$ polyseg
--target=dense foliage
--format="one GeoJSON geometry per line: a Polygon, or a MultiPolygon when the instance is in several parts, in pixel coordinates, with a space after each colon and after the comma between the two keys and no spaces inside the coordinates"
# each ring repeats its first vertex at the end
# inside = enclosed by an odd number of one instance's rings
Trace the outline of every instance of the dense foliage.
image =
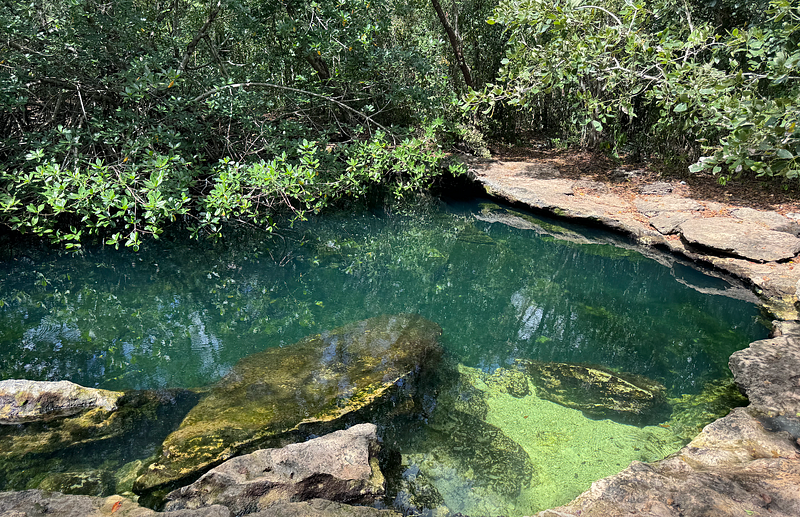
{"type": "Polygon", "coordinates": [[[530,114],[534,126],[552,135],[577,137],[583,144],[604,146],[610,150],[657,151],[662,159],[698,161],[691,170],[719,172],[723,181],[742,172],[793,179],[800,175],[800,129],[796,124],[800,107],[799,63],[800,11],[796,2],[782,0],[739,2],[716,1],[633,1],[609,0],[587,3],[571,0],[501,0],[489,24],[503,24],[510,41],[498,81],[468,96],[467,104],[489,114],[499,105],[513,105],[530,114]]]}
{"type": "Polygon", "coordinates": [[[577,0],[455,0],[446,4],[435,0],[320,0],[312,2],[265,0],[68,0],[2,0],[0,54],[0,225],[76,247],[88,237],[137,248],[145,236],[158,236],[168,224],[181,224],[195,235],[217,234],[227,222],[272,229],[279,213],[297,218],[345,199],[370,199],[424,189],[449,168],[444,153],[457,140],[469,151],[486,153],[484,138],[517,138],[527,130],[617,153],[650,154],[679,166],[720,174],[721,181],[742,173],[792,180],[800,173],[799,87],[800,7],[788,0],[602,0],[590,4],[577,0]]]}
{"type": "Polygon", "coordinates": [[[0,71],[2,146],[0,157],[0,222],[13,229],[31,232],[76,247],[87,234],[101,236],[108,244],[138,247],[144,235],[158,235],[171,221],[180,221],[193,232],[218,232],[227,220],[270,229],[276,212],[288,212],[296,218],[341,197],[364,196],[384,188],[397,195],[425,187],[444,170],[443,155],[437,139],[444,109],[456,98],[444,96],[446,75],[432,65],[433,53],[412,49],[399,25],[409,6],[356,0],[337,0],[323,3],[256,1],[247,2],[115,1],[74,0],[67,2],[7,0],[0,16],[5,50],[0,71]]]}

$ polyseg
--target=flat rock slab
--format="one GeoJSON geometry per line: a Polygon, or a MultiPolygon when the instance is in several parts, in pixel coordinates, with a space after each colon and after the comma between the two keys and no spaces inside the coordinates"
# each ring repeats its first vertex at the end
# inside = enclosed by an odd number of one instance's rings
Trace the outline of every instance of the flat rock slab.
{"type": "Polygon", "coordinates": [[[774,211],[763,211],[750,208],[738,208],[730,211],[731,215],[741,220],[755,223],[760,225],[767,229],[791,234],[797,236],[800,234],[800,226],[797,222],[786,217],[774,211]]]}
{"type": "Polygon", "coordinates": [[[185,510],[174,512],[158,512],[145,508],[130,500],[117,495],[108,497],[97,497],[77,495],[66,495],[56,492],[50,492],[38,490],[28,490],[17,492],[0,492],[0,514],[4,517],[43,517],[47,516],[68,517],[107,517],[111,515],[115,517],[232,517],[231,512],[225,506],[215,506],[192,510],[185,510]]]}
{"type": "Polygon", "coordinates": [[[401,517],[401,514],[392,510],[384,510],[366,507],[353,506],[321,499],[315,499],[310,501],[282,503],[277,503],[267,509],[248,516],[249,517],[401,517]]]}
{"type": "Polygon", "coordinates": [[[669,196],[656,197],[638,198],[634,201],[634,205],[638,211],[648,216],[653,216],[665,212],[691,212],[702,211],[705,207],[700,203],[694,200],[675,195],[667,195],[669,196]]]}
{"type": "Polygon", "coordinates": [[[16,424],[41,420],[48,420],[77,414],[87,410],[99,408],[109,412],[116,410],[119,398],[123,396],[123,392],[118,392],[89,388],[67,381],[52,382],[48,381],[13,380],[0,381],[0,424],[16,424]]]}
{"type": "Polygon", "coordinates": [[[316,499],[362,504],[370,504],[384,495],[384,480],[377,463],[378,444],[375,424],[359,424],[348,429],[339,431],[303,443],[291,444],[281,449],[265,449],[231,459],[203,475],[197,482],[169,493],[165,510],[191,509],[220,504],[229,508],[234,514],[239,515],[265,509],[278,502],[286,503],[316,499]]]}
{"type": "Polygon", "coordinates": [[[269,349],[242,359],[185,418],[178,429],[166,438],[157,461],[144,469],[134,485],[134,492],[141,494],[176,487],[178,481],[198,475],[235,455],[282,442],[280,437],[304,429],[317,434],[335,429],[338,420],[378,401],[403,380],[426,367],[434,367],[442,352],[438,339],[442,328],[418,315],[402,314],[372,318],[307,338],[291,346],[269,349]]]}
{"type": "Polygon", "coordinates": [[[767,262],[784,260],[794,258],[800,251],[800,239],[789,234],[767,229],[756,223],[741,221],[726,217],[693,218],[681,224],[679,229],[683,237],[689,244],[713,249],[720,252],[734,255],[758,262],[767,262]]]}
{"type": "Polygon", "coordinates": [[[662,234],[667,235],[678,233],[680,225],[682,224],[691,218],[689,214],[678,212],[662,212],[650,218],[650,224],[662,234]]]}

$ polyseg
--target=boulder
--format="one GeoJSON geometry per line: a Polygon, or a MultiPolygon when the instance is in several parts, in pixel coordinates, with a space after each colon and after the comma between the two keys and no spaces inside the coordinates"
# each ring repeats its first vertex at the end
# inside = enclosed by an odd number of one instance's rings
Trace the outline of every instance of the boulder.
{"type": "Polygon", "coordinates": [[[752,412],[760,417],[764,425],[775,431],[786,431],[800,443],[800,330],[796,324],[785,323],[779,326],[783,334],[770,339],[753,342],[748,348],[735,352],[729,360],[729,365],[740,388],[749,398],[752,412]]]}
{"type": "Polygon", "coordinates": [[[670,412],[665,395],[666,391],[664,386],[652,380],[639,376],[607,370],[603,368],[576,364],[519,360],[518,365],[529,375],[538,397],[572,408],[580,410],[589,416],[607,418],[640,424],[662,421],[670,412]]]}
{"type": "Polygon", "coordinates": [[[194,477],[235,455],[270,446],[282,445],[303,439],[302,435],[319,434],[344,427],[343,417],[353,414],[390,395],[398,385],[403,384],[424,366],[432,366],[442,354],[437,338],[441,332],[440,326],[417,315],[402,314],[376,317],[307,338],[291,346],[271,348],[243,359],[188,414],[178,429],[167,437],[157,460],[144,469],[134,485],[134,492],[145,494],[176,487],[178,482],[194,477]]]}
{"type": "Polygon", "coordinates": [[[108,413],[117,409],[117,402],[124,393],[83,387],[68,381],[51,382],[47,381],[13,380],[0,381],[0,424],[15,424],[36,421],[44,421],[77,414],[92,409],[101,409],[108,413]]]}
{"type": "Polygon", "coordinates": [[[769,262],[790,259],[796,256],[800,251],[800,239],[791,234],[780,231],[770,230],[757,223],[745,221],[724,217],[690,219],[681,224],[679,228],[683,238],[688,244],[705,248],[759,262],[769,262]]]}
{"type": "Polygon", "coordinates": [[[167,495],[166,510],[197,508],[218,504],[226,506],[237,516],[265,509],[278,502],[284,503],[317,499],[369,505],[384,495],[384,480],[377,463],[378,444],[375,424],[359,424],[348,429],[339,431],[303,443],[291,444],[281,449],[267,449],[230,459],[205,474],[193,484],[176,490],[167,495]]]}
{"type": "Polygon", "coordinates": [[[359,507],[321,499],[314,499],[309,501],[295,502],[285,502],[277,503],[265,510],[251,515],[248,517],[402,517],[399,513],[392,510],[384,510],[368,507],[359,507]]]}
{"type": "Polygon", "coordinates": [[[27,490],[18,492],[0,492],[0,515],[7,517],[42,517],[47,516],[70,517],[107,517],[113,514],[114,517],[232,517],[231,512],[224,506],[214,506],[193,510],[183,510],[175,512],[158,512],[145,508],[130,500],[117,495],[106,497],[97,497],[82,495],[67,495],[56,492],[37,490],[27,490]]]}

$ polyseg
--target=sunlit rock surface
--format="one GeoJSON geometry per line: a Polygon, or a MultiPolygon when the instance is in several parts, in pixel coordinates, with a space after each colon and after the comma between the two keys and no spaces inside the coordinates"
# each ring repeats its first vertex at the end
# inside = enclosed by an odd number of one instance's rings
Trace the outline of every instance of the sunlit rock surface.
{"type": "Polygon", "coordinates": [[[643,423],[662,421],[669,413],[669,407],[666,403],[664,386],[652,380],[639,376],[615,372],[601,368],[575,364],[521,360],[518,364],[526,372],[537,389],[537,396],[571,408],[578,409],[591,416],[618,419],[628,422],[643,423]]]}
{"type": "Polygon", "coordinates": [[[51,382],[47,381],[14,380],[0,380],[0,424],[15,424],[41,420],[45,420],[74,415],[87,410],[100,409],[109,412],[116,410],[118,400],[124,393],[83,387],[68,381],[51,382]]]}
{"type": "Polygon", "coordinates": [[[378,442],[375,424],[359,424],[348,429],[338,431],[301,443],[291,444],[279,449],[264,449],[228,460],[205,474],[197,482],[168,493],[166,510],[174,510],[223,504],[238,515],[264,509],[278,502],[297,502],[316,498],[355,504],[370,504],[384,496],[384,478],[378,466],[378,442]]]}
{"type": "Polygon", "coordinates": [[[335,428],[337,419],[366,407],[383,396],[423,366],[434,366],[441,353],[438,337],[441,331],[439,326],[417,315],[402,314],[376,317],[313,336],[285,348],[272,348],[242,359],[186,417],[180,427],[164,441],[161,455],[156,462],[146,467],[134,486],[134,491],[141,493],[191,477],[239,453],[248,452],[259,446],[280,444],[282,435],[303,429],[316,433],[335,428]]]}
{"type": "Polygon", "coordinates": [[[95,497],[83,495],[66,495],[56,492],[37,490],[27,490],[18,492],[0,492],[0,515],[7,517],[41,517],[47,515],[62,517],[106,517],[110,515],[117,517],[232,517],[231,512],[225,507],[220,505],[194,510],[186,510],[178,512],[158,512],[142,507],[135,502],[117,495],[106,497],[95,497]]]}

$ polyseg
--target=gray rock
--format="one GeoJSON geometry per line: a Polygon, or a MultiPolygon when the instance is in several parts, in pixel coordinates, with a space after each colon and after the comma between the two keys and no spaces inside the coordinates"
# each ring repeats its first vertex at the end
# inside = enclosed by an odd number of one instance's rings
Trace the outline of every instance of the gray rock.
{"type": "Polygon", "coordinates": [[[285,503],[317,499],[369,505],[384,495],[384,479],[377,463],[378,444],[375,424],[361,424],[302,443],[292,444],[280,449],[265,449],[231,459],[208,472],[193,484],[176,490],[167,495],[166,510],[199,508],[216,504],[225,505],[237,516],[266,509],[277,502],[285,503]]]}
{"type": "Polygon", "coordinates": [[[786,233],[766,229],[759,224],[723,217],[689,219],[680,225],[680,231],[683,237],[689,244],[706,248],[760,262],[767,262],[784,260],[792,258],[800,252],[800,239],[786,233]]]}
{"type": "Polygon", "coordinates": [[[637,198],[634,203],[637,210],[649,217],[656,215],[663,212],[685,212],[700,211],[704,209],[703,205],[694,200],[673,195],[656,198],[648,198],[650,199],[637,198]]]}
{"type": "Polygon", "coordinates": [[[68,517],[107,517],[113,513],[113,517],[232,517],[231,512],[223,506],[215,506],[192,510],[185,510],[174,512],[158,512],[142,507],[130,500],[117,495],[103,498],[83,495],[66,495],[56,492],[50,492],[39,490],[27,490],[18,492],[0,492],[0,515],[7,517],[43,517],[47,516],[68,517]]]}
{"type": "Polygon", "coordinates": [[[692,217],[689,214],[677,212],[662,212],[650,218],[650,224],[662,234],[667,235],[678,233],[680,225],[692,217]]]}
{"type": "Polygon", "coordinates": [[[648,195],[663,196],[669,194],[674,191],[674,187],[670,183],[662,182],[658,182],[646,185],[640,188],[640,193],[643,195],[648,195]]]}
{"type": "Polygon", "coordinates": [[[731,210],[730,214],[738,219],[758,224],[768,229],[788,233],[796,236],[800,235],[800,226],[797,222],[786,217],[774,211],[762,211],[749,208],[740,208],[731,210]]]}
{"type": "Polygon", "coordinates": [[[752,342],[748,348],[734,353],[729,360],[729,365],[738,384],[748,397],[752,405],[770,416],[786,415],[793,418],[800,418],[800,335],[791,331],[786,334],[774,338],[752,342]]]}
{"type": "Polygon", "coordinates": [[[265,510],[251,515],[249,517],[401,517],[401,514],[391,510],[382,510],[373,508],[353,506],[321,499],[315,499],[310,501],[296,502],[285,502],[277,503],[265,510]]]}
{"type": "Polygon", "coordinates": [[[51,382],[47,381],[13,380],[0,381],[0,424],[15,424],[41,420],[45,420],[74,415],[90,409],[99,408],[109,412],[116,410],[118,399],[123,396],[123,392],[117,392],[83,387],[68,381],[51,382]]]}

